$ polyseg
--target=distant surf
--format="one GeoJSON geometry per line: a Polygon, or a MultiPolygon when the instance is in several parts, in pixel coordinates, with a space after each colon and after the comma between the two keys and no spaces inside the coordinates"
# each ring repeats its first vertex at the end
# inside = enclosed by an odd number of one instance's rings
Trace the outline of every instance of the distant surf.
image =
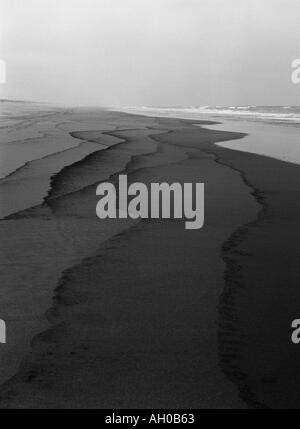
{"type": "Polygon", "coordinates": [[[129,112],[143,114],[149,116],[159,116],[180,118],[187,119],[207,119],[207,115],[217,118],[240,119],[276,123],[283,123],[296,126],[300,126],[300,106],[258,106],[251,105],[247,106],[208,106],[186,107],[167,107],[163,108],[159,107],[129,107],[125,110],[129,112]]]}

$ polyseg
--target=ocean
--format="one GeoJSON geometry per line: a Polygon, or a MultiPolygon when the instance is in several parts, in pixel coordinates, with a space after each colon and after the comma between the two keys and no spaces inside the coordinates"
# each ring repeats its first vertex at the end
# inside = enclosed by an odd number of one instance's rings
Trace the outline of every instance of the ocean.
{"type": "Polygon", "coordinates": [[[126,109],[127,112],[149,116],[154,116],[186,119],[195,120],[209,120],[219,122],[210,126],[205,126],[205,128],[216,129],[222,131],[230,131],[242,133],[246,133],[248,135],[242,139],[219,143],[220,146],[236,150],[263,155],[273,158],[292,163],[300,164],[300,106],[203,106],[205,107],[167,108],[143,107],[130,107],[126,109]]]}
{"type": "Polygon", "coordinates": [[[282,124],[296,126],[300,127],[300,106],[202,106],[198,107],[167,107],[163,108],[159,107],[129,107],[125,109],[135,113],[139,112],[148,116],[155,116],[172,117],[188,119],[206,119],[208,116],[212,118],[223,118],[235,120],[243,120],[268,123],[273,124],[282,124]]]}

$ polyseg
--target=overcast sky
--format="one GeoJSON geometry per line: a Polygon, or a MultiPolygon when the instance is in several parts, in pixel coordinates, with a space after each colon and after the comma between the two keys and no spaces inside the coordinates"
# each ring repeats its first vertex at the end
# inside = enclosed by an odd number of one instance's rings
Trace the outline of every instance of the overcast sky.
{"type": "Polygon", "coordinates": [[[1,10],[1,36],[0,57],[7,62],[7,85],[0,85],[1,98],[26,99],[77,104],[166,106],[171,105],[261,105],[300,104],[300,86],[291,84],[291,61],[300,57],[300,0],[0,0],[1,10]]]}

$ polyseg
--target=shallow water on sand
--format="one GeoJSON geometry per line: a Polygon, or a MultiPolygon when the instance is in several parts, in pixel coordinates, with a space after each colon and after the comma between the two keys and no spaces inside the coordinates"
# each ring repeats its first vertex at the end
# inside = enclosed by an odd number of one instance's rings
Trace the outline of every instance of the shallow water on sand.
{"type": "Polygon", "coordinates": [[[269,124],[256,122],[236,121],[222,121],[222,123],[204,127],[215,130],[237,132],[249,134],[242,139],[218,143],[218,145],[227,148],[262,155],[292,163],[300,164],[300,128],[281,124],[269,124]]]}

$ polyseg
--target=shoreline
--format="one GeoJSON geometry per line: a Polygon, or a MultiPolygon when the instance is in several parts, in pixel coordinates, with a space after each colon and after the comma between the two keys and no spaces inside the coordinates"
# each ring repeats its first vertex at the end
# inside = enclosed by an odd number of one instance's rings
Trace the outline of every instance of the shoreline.
{"type": "MultiPolygon", "coordinates": [[[[155,118],[150,118],[151,127],[154,126],[156,131],[162,132],[162,127],[166,132],[160,134],[152,135],[148,133],[148,137],[153,141],[157,141],[166,151],[169,146],[185,153],[188,154],[188,161],[183,160],[175,162],[174,167],[170,164],[166,167],[165,163],[170,154],[166,158],[163,153],[156,151],[137,155],[135,162],[135,167],[131,172],[129,169],[129,174],[134,177],[137,177],[141,180],[151,180],[152,175],[156,178],[161,175],[162,180],[169,174],[169,178],[175,178],[180,170],[183,177],[192,177],[189,170],[192,166],[194,174],[198,174],[198,166],[205,166],[210,181],[213,181],[213,177],[211,177],[211,171],[215,171],[216,176],[224,174],[225,183],[228,181],[228,177],[232,177],[230,180],[231,185],[234,185],[234,190],[231,190],[231,196],[234,209],[227,207],[230,193],[226,200],[222,199],[222,204],[226,204],[227,213],[225,223],[222,227],[222,231],[228,231],[235,221],[236,225],[236,229],[232,230],[226,239],[226,233],[219,231],[218,234],[223,237],[223,242],[218,244],[219,248],[219,253],[216,257],[221,257],[226,265],[226,270],[224,274],[225,282],[225,289],[223,290],[223,270],[221,267],[217,270],[221,276],[217,281],[218,285],[217,290],[212,294],[216,297],[221,296],[219,305],[220,317],[219,321],[221,325],[219,328],[219,344],[221,356],[218,365],[221,365],[222,370],[226,375],[238,388],[243,399],[247,402],[250,407],[258,408],[262,406],[266,407],[268,406],[261,397],[267,394],[261,390],[257,393],[257,386],[248,374],[254,369],[247,367],[245,372],[245,363],[240,357],[240,353],[243,352],[245,338],[243,330],[238,332],[236,323],[228,328],[228,316],[232,320],[233,314],[237,318],[241,317],[239,313],[233,313],[236,311],[236,296],[233,294],[238,294],[240,288],[239,284],[240,261],[237,262],[237,252],[240,252],[240,258],[247,258],[247,249],[239,250],[242,235],[242,243],[251,229],[257,227],[257,222],[264,221],[266,216],[265,211],[262,220],[261,218],[262,210],[255,207],[257,203],[262,204],[263,202],[262,198],[266,198],[265,191],[260,189],[259,186],[252,185],[253,180],[249,180],[248,176],[247,165],[249,154],[239,152],[221,148],[214,145],[214,140],[225,138],[240,138],[234,133],[227,133],[200,128],[193,125],[195,121],[190,121],[173,119],[155,118]],[[242,183],[238,185],[238,180],[236,175],[240,176],[242,183]],[[253,197],[257,199],[255,204],[251,201],[253,197]],[[212,167],[213,164],[220,164],[220,167],[212,167]],[[239,225],[242,218],[245,222],[239,225]],[[177,171],[173,169],[177,165],[177,171]],[[230,160],[233,155],[234,161],[230,160]],[[171,126],[171,131],[167,128],[171,126]],[[185,162],[188,167],[185,168],[185,162]],[[250,383],[247,381],[250,377],[250,383]],[[262,194],[256,192],[264,192],[262,194]],[[240,209],[237,208],[240,204],[240,209]],[[140,168],[138,168],[140,162],[140,168]],[[232,195],[236,195],[234,198],[232,195]],[[234,222],[232,219],[236,219],[234,222]]],[[[64,360],[67,350],[74,358],[73,367],[74,372],[79,371],[81,378],[84,375],[80,372],[76,362],[79,358],[80,353],[83,353],[82,360],[88,362],[92,362],[93,357],[93,353],[87,349],[82,348],[84,343],[84,337],[80,339],[81,352],[68,349],[72,345],[66,345],[61,343],[65,334],[65,339],[70,338],[78,346],[77,342],[68,330],[72,330],[72,323],[78,327],[74,318],[79,308],[79,316],[83,310],[86,318],[90,307],[85,307],[84,300],[88,298],[83,291],[79,290],[77,284],[75,293],[70,286],[63,286],[66,279],[72,278],[71,286],[76,284],[76,278],[72,274],[72,269],[68,268],[63,275],[63,281],[56,290],[56,295],[54,308],[47,313],[52,323],[62,323],[61,328],[51,328],[35,338],[32,343],[33,350],[21,367],[20,371],[10,380],[1,387],[2,408],[10,408],[15,405],[23,407],[25,403],[21,398],[26,398],[26,405],[33,408],[35,403],[41,407],[48,405],[58,406],[58,402],[55,398],[63,393],[59,387],[59,383],[54,374],[59,368],[59,360],[54,358],[56,353],[58,353],[56,357],[60,356],[60,360],[64,360]],[[7,396],[8,392],[16,392],[7,396]],[[50,369],[56,367],[56,370],[50,369]]],[[[151,228],[155,231],[160,231],[157,236],[164,236],[169,237],[166,243],[174,240],[174,248],[176,248],[175,243],[179,243],[179,237],[181,242],[185,243],[185,238],[179,234],[175,223],[171,222],[165,225],[163,229],[159,222],[157,224],[150,222],[141,222],[134,226],[126,226],[124,230],[120,232],[112,238],[106,241],[106,245],[102,245],[103,249],[99,256],[99,251],[96,251],[96,261],[101,264],[101,258],[107,258],[105,254],[116,255],[122,260],[126,261],[126,257],[122,250],[122,246],[126,246],[133,251],[143,243],[140,252],[145,252],[144,246],[147,242],[151,249],[158,241],[153,239],[151,234],[147,233],[147,229],[151,228]],[[131,246],[127,245],[127,241],[122,240],[124,233],[129,235],[128,237],[131,242],[131,246]],[[135,239],[135,234],[139,235],[144,239],[135,239]],[[112,245],[112,250],[110,247],[110,242],[112,245]]],[[[90,407],[99,406],[99,400],[102,393],[97,390],[94,385],[94,397],[90,398],[91,392],[85,392],[86,397],[76,398],[76,391],[75,389],[67,401],[67,405],[71,405],[73,400],[76,406],[90,407]],[[100,395],[97,399],[96,391],[100,395]]],[[[227,404],[228,408],[234,404],[238,407],[243,408],[243,403],[238,401],[234,393],[230,386],[231,383],[225,382],[222,377],[218,375],[218,382],[215,387],[219,387],[224,393],[227,392],[226,398],[229,390],[231,392],[227,404]]],[[[120,135],[125,135],[131,132],[131,136],[125,142],[121,142],[120,145],[122,148],[122,143],[134,145],[135,138],[140,142],[141,131],[131,131],[130,129],[123,131],[112,131],[108,133],[121,139],[120,135]]],[[[189,253],[192,262],[186,260],[184,266],[187,271],[192,270],[197,277],[196,261],[193,253],[189,253]]],[[[178,263],[177,257],[173,260],[171,256],[160,250],[161,261],[167,258],[176,272],[175,268],[178,263]]],[[[93,265],[91,255],[87,259],[83,258],[82,261],[83,271],[88,266],[88,270],[92,268],[96,269],[93,265]]],[[[209,350],[215,348],[209,342],[208,338],[204,332],[200,329],[201,335],[208,349],[203,351],[209,355],[209,350]]],[[[197,392],[197,386],[185,392],[189,393],[191,402],[196,405],[197,392]]],[[[199,389],[198,396],[201,395],[201,385],[203,382],[200,368],[197,367],[193,376],[199,377],[199,389]]],[[[195,279],[189,279],[193,297],[198,296],[199,292],[196,286],[195,279]]],[[[266,160],[262,160],[259,155],[250,156],[250,163],[256,162],[259,158],[261,163],[265,166],[271,164],[266,160]]],[[[212,402],[208,405],[212,408],[220,406],[225,397],[221,399],[212,398],[212,402]]],[[[214,210],[209,212],[210,214],[208,220],[210,223],[210,218],[214,218],[213,228],[219,227],[220,220],[215,218],[214,210]]],[[[99,300],[99,291],[95,290],[90,280],[87,284],[89,285],[91,294],[99,300]]],[[[102,354],[103,352],[95,345],[94,355],[99,359],[101,355],[104,363],[106,358],[102,354]]],[[[198,253],[199,240],[194,237],[190,242],[185,244],[186,246],[194,245],[198,253]]],[[[219,181],[214,177],[215,182],[212,189],[218,188],[220,190],[214,195],[218,195],[221,190],[219,181]]],[[[210,313],[209,318],[214,318],[214,312],[212,307],[212,295],[209,302],[210,313]]],[[[144,264],[144,271],[149,270],[149,259],[146,264],[145,258],[140,261],[140,264],[144,264]]],[[[175,282],[177,292],[184,297],[184,290],[175,282]]],[[[149,302],[143,301],[141,305],[143,305],[146,315],[149,308],[149,302]]],[[[127,267],[128,273],[125,269],[128,277],[128,282],[131,276],[135,277],[135,273],[127,267]]],[[[210,329],[209,333],[211,338],[215,338],[213,333],[214,331],[213,324],[209,323],[210,329]]],[[[99,325],[98,315],[95,308],[90,317],[95,318],[99,325]]],[[[182,356],[180,361],[184,369],[185,367],[186,357],[182,356]]],[[[183,390],[188,388],[182,380],[180,383],[180,389],[183,390]]],[[[126,406],[133,404],[133,397],[127,399],[126,406]]],[[[140,121],[134,116],[128,114],[130,121],[140,121]]],[[[208,258],[207,264],[213,264],[216,260],[214,256],[213,259],[208,258]]],[[[195,313],[190,323],[194,324],[198,317],[195,313]]],[[[156,374],[159,368],[159,362],[152,369],[156,374]]],[[[148,324],[149,335],[153,335],[152,326],[148,324]]],[[[112,272],[117,269],[119,262],[114,263],[118,265],[111,266],[112,272]]],[[[74,271],[80,273],[80,267],[75,265],[74,271]]],[[[136,376],[132,378],[140,389],[141,387],[138,383],[136,376]]],[[[182,316],[185,315],[181,321],[185,321],[188,313],[183,312],[182,316]]],[[[205,258],[205,248],[202,249],[202,258],[205,258]]],[[[169,345],[170,351],[175,346],[171,342],[169,345]]],[[[210,201],[209,206],[214,207],[215,202],[210,201]]],[[[109,388],[108,380],[106,380],[105,389],[109,388]]],[[[195,357],[192,351],[187,348],[191,356],[195,357]]],[[[88,323],[86,327],[80,328],[86,333],[88,323]]],[[[179,395],[176,399],[176,401],[184,399],[179,395]]],[[[206,287],[212,284],[211,281],[205,283],[206,287]]],[[[121,366],[117,367],[120,372],[123,363],[119,362],[121,366]]],[[[209,371],[211,378],[213,372],[211,367],[209,371]]],[[[100,281],[104,281],[100,274],[98,274],[100,281]]],[[[169,323],[173,323],[174,318],[170,318],[169,323]]],[[[216,348],[213,354],[219,355],[216,348]]],[[[178,406],[179,408],[184,405],[182,401],[178,406]]],[[[99,370],[101,370],[101,359],[99,362],[99,370]]],[[[84,373],[85,377],[89,378],[89,374],[84,373]]],[[[108,276],[110,282],[115,280],[108,276]]],[[[197,342],[199,341],[196,337],[192,340],[197,342]]],[[[92,344],[96,339],[91,337],[92,344]]],[[[149,400],[150,407],[154,404],[149,400]]],[[[212,270],[209,275],[212,276],[214,271],[212,270]]],[[[206,379],[207,386],[211,385],[206,379]]],[[[86,197],[90,200],[91,194],[86,197]]],[[[155,258],[148,254],[147,257],[155,258]]],[[[284,171],[287,167],[281,167],[284,171]]],[[[112,286],[108,282],[107,287],[112,286]]],[[[222,185],[225,190],[227,186],[222,185]]],[[[63,203],[64,194],[61,199],[63,203]]],[[[267,211],[268,205],[264,207],[267,211]]],[[[114,294],[119,290],[116,288],[114,294]]],[[[198,406],[202,400],[199,399],[198,406]]],[[[124,299],[119,302],[126,302],[124,299]]],[[[92,303],[90,303],[91,308],[93,309],[92,303]]],[[[205,360],[202,362],[205,367],[205,360]]],[[[219,374],[215,367],[216,374],[219,374]]],[[[204,398],[202,398],[203,403],[205,404],[204,398]]],[[[276,161],[276,163],[281,163],[281,161],[276,161]]],[[[211,201],[211,195],[209,194],[209,198],[211,201]]],[[[149,287],[154,287],[151,283],[149,287]]],[[[113,349],[108,347],[108,351],[113,349]]],[[[63,371],[60,376],[64,376],[63,371]]],[[[212,387],[212,397],[214,389],[212,387]]],[[[188,305],[192,306],[191,301],[188,305]]],[[[162,319],[163,314],[159,315],[162,319]]],[[[81,274],[77,275],[79,279],[81,274]]],[[[155,291],[156,294],[161,292],[155,291]]],[[[140,339],[141,333],[138,334],[140,339]]],[[[142,403],[143,407],[146,402],[142,403]]],[[[208,238],[207,236],[206,240],[211,240],[208,238]]],[[[198,268],[201,272],[202,268],[198,268]]],[[[109,303],[109,295],[107,297],[109,303]]],[[[153,301],[152,305],[157,301],[153,301]]],[[[87,347],[91,347],[90,343],[87,347]]],[[[123,343],[123,347],[127,348],[123,343]]],[[[214,189],[213,193],[217,192],[214,189]]],[[[29,217],[32,214],[28,213],[29,217]]],[[[216,250],[211,255],[215,254],[216,250]]],[[[116,311],[115,315],[119,314],[116,311]]],[[[101,389],[100,384],[98,389],[101,389]]],[[[153,396],[152,401],[155,401],[153,396]]],[[[122,120],[125,119],[123,115],[122,120]]],[[[125,284],[127,288],[128,283],[125,284]]],[[[157,381],[159,384],[159,377],[157,381]]],[[[216,338],[214,341],[217,343],[216,338]]],[[[141,122],[147,122],[146,120],[141,122]]],[[[97,276],[93,278],[99,278],[97,276]]],[[[243,322],[242,326],[245,326],[243,322]]],[[[142,401],[142,398],[138,400],[142,401]]],[[[150,350],[148,351],[151,355],[150,350]]],[[[61,202],[58,206],[62,204],[61,202]]],[[[108,258],[108,263],[110,263],[108,258]]],[[[151,271],[150,269],[149,276],[151,271]]]]}
{"type": "Polygon", "coordinates": [[[299,165],[251,153],[232,151],[231,155],[220,147],[216,152],[218,161],[238,170],[247,185],[253,189],[253,195],[261,207],[255,220],[238,228],[223,246],[222,254],[227,267],[225,273],[226,286],[220,303],[221,318],[228,321],[228,307],[234,303],[236,332],[227,343],[221,344],[223,358],[224,371],[239,387],[242,396],[253,408],[271,408],[275,409],[298,408],[300,399],[295,388],[299,354],[296,347],[291,343],[290,336],[291,332],[290,325],[297,312],[296,306],[293,301],[297,302],[299,273],[296,263],[298,251],[299,235],[292,226],[299,216],[299,205],[294,202],[298,192],[296,183],[300,181],[300,172],[299,165]],[[285,242],[289,244],[290,260],[286,260],[285,242]],[[250,362],[247,356],[247,352],[254,353],[250,362]],[[288,268],[288,277],[282,277],[288,268]],[[291,296],[287,291],[287,287],[292,291],[291,296]],[[252,323],[258,317],[258,324],[252,323]],[[230,354],[231,359],[229,364],[227,357],[230,354]],[[267,230],[267,237],[262,233],[267,230]],[[233,360],[233,352],[237,353],[233,360]],[[271,174],[278,174],[277,178],[271,174]]]}
{"type": "MultiPolygon", "coordinates": [[[[262,402],[258,401],[250,386],[247,385],[247,375],[241,369],[238,364],[233,366],[232,352],[238,354],[239,348],[243,346],[243,332],[239,330],[236,322],[235,324],[236,332],[234,336],[235,342],[234,346],[228,342],[228,325],[232,325],[232,320],[238,318],[237,313],[233,303],[238,292],[236,280],[240,271],[240,267],[234,258],[235,251],[241,241],[248,233],[251,228],[257,226],[267,215],[268,206],[265,200],[264,193],[249,182],[245,174],[242,170],[236,169],[246,186],[252,190],[251,194],[260,207],[258,211],[255,219],[247,224],[241,226],[231,234],[231,235],[223,244],[221,251],[221,256],[225,264],[224,279],[224,288],[219,301],[219,315],[220,327],[219,331],[220,359],[220,366],[229,379],[237,385],[239,389],[241,398],[247,403],[250,408],[259,409],[268,409],[269,407],[262,402]],[[231,354],[231,361],[228,360],[228,354],[231,354]]],[[[228,165],[222,162],[221,158],[216,154],[215,162],[228,166],[228,165]]],[[[233,333],[229,332],[229,337],[233,333]]]]}

